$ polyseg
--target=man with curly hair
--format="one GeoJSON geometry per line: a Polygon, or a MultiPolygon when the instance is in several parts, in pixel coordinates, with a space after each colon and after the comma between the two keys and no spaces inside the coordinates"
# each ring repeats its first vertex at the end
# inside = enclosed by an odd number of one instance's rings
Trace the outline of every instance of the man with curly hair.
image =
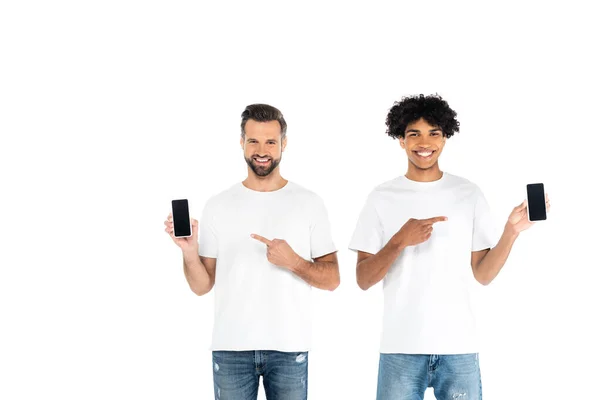
{"type": "Polygon", "coordinates": [[[481,382],[475,324],[469,288],[475,281],[486,286],[495,278],[505,263],[513,245],[520,233],[533,225],[528,219],[525,200],[511,212],[499,240],[486,199],[478,186],[466,179],[441,170],[438,161],[447,140],[460,130],[456,114],[441,97],[420,95],[404,98],[393,105],[387,116],[387,134],[398,141],[408,157],[408,169],[406,174],[377,186],[370,194],[359,217],[349,248],[357,252],[356,276],[359,287],[366,290],[383,279],[384,306],[377,393],[377,400],[423,399],[427,388],[431,386],[437,399],[482,399],[481,382]]]}

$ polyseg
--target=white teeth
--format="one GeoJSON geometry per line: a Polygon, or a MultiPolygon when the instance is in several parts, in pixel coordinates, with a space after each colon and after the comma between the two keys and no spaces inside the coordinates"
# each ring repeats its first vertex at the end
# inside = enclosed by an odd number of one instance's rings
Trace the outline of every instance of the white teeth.
{"type": "Polygon", "coordinates": [[[257,161],[263,163],[261,162],[266,162],[269,160],[267,159],[257,159],[259,158],[256,159],[257,161]]]}
{"type": "Polygon", "coordinates": [[[428,152],[426,153],[422,152],[418,152],[417,154],[423,157],[427,157],[431,155],[432,153],[433,152],[428,152]]]}

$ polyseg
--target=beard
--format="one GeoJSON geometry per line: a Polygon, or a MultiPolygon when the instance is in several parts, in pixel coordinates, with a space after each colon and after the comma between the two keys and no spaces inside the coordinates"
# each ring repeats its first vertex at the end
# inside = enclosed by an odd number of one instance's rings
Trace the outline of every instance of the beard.
{"type": "Polygon", "coordinates": [[[281,160],[281,157],[278,159],[269,158],[271,161],[268,166],[261,166],[255,163],[254,158],[263,158],[255,155],[250,158],[244,158],[247,164],[257,176],[264,177],[269,175],[279,164],[281,160]]]}

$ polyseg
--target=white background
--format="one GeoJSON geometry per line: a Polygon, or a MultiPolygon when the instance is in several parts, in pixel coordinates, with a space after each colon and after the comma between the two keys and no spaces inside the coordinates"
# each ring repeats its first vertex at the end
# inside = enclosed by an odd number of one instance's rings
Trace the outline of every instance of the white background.
{"type": "Polygon", "coordinates": [[[314,290],[315,346],[309,357],[309,399],[371,399],[375,398],[382,303],[381,283],[363,293],[354,282],[355,258],[347,246],[359,212],[371,188],[406,171],[406,159],[397,142],[385,135],[385,116],[390,106],[404,95],[438,92],[457,110],[462,132],[447,142],[440,167],[481,185],[501,229],[511,209],[524,199],[525,183],[544,182],[553,202],[549,219],[521,235],[500,277],[479,292],[478,311],[482,341],[481,362],[485,399],[596,399],[598,318],[597,197],[592,196],[598,181],[592,161],[598,150],[598,98],[597,23],[590,7],[571,0],[563,5],[521,2],[513,5],[368,3],[258,3],[158,1],[47,2],[5,1],[0,7],[0,161],[2,226],[0,246],[0,399],[210,399],[213,395],[209,342],[212,327],[213,293],[198,298],[187,288],[179,251],[162,229],[172,198],[188,197],[196,219],[208,197],[246,178],[246,167],[238,144],[240,115],[246,104],[263,101],[282,109],[289,125],[289,143],[281,164],[282,175],[320,194],[328,207],[342,273],[342,285],[333,293],[314,290]]]}

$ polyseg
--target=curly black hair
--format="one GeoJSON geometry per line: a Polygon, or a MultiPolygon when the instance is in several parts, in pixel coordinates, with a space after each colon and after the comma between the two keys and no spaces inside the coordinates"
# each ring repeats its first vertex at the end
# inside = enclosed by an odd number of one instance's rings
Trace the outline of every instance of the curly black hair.
{"type": "Polygon", "coordinates": [[[449,138],[459,131],[459,123],[456,118],[457,113],[449,107],[448,103],[438,95],[431,95],[427,96],[420,94],[421,95],[403,97],[400,102],[395,102],[389,111],[386,119],[387,135],[395,139],[400,137],[404,138],[407,125],[422,118],[431,125],[441,128],[444,136],[449,138]]]}

